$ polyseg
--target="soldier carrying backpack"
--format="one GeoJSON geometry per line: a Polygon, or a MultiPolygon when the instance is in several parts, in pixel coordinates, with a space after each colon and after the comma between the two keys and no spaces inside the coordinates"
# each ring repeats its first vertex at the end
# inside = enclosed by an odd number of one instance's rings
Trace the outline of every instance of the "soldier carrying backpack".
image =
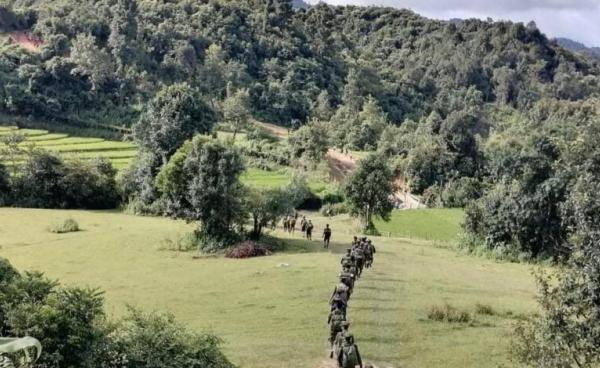
{"type": "Polygon", "coordinates": [[[340,281],[335,287],[331,297],[330,300],[330,304],[336,296],[340,296],[339,297],[347,302],[350,296],[350,289],[347,285],[340,281]]]}
{"type": "Polygon", "coordinates": [[[354,338],[352,334],[346,334],[341,350],[338,356],[338,366],[341,368],[356,368],[356,366],[363,368],[362,360],[357,346],[354,342],[354,338]]]}
{"type": "Polygon", "coordinates": [[[332,350],[333,348],[333,344],[336,337],[338,333],[342,331],[342,323],[346,320],[345,315],[342,310],[336,308],[331,311],[328,318],[328,323],[330,326],[330,335],[329,340],[332,350]]]}

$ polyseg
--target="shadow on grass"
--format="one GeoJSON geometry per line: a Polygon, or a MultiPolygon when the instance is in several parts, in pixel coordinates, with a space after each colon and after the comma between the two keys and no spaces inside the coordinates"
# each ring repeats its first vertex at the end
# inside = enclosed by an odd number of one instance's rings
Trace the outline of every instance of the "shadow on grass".
{"type": "Polygon", "coordinates": [[[400,308],[381,307],[379,306],[360,307],[350,306],[352,310],[363,310],[373,312],[393,312],[400,311],[400,308]]]}
{"type": "Polygon", "coordinates": [[[308,240],[304,238],[292,238],[269,235],[265,235],[261,240],[261,242],[272,246],[276,252],[287,253],[324,253],[343,254],[350,247],[340,242],[331,242],[329,248],[324,248],[322,240],[314,237],[313,240],[308,240]]]}

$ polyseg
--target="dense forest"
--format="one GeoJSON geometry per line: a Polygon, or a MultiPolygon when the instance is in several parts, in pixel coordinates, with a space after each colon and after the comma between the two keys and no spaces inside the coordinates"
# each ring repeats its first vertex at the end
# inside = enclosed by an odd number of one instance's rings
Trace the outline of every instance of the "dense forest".
{"type": "Polygon", "coordinates": [[[227,91],[248,88],[254,117],[284,125],[306,122],[310,117],[327,118],[340,107],[360,110],[365,99],[372,96],[394,124],[400,125],[408,119],[417,120],[436,111],[443,118],[464,102],[477,109],[477,104],[492,103],[527,111],[541,99],[581,100],[590,96],[598,83],[598,68],[595,63],[572,54],[546,38],[533,24],[494,23],[475,20],[448,22],[426,19],[410,11],[385,8],[333,7],[324,4],[295,11],[289,1],[186,1],[106,0],[68,1],[3,0],[0,9],[0,26],[3,31],[26,30],[40,40],[40,53],[28,53],[6,41],[1,51],[2,108],[15,114],[39,116],[69,122],[129,126],[143,108],[143,104],[164,85],[185,82],[198,89],[213,106],[218,106],[227,96],[227,91]]]}

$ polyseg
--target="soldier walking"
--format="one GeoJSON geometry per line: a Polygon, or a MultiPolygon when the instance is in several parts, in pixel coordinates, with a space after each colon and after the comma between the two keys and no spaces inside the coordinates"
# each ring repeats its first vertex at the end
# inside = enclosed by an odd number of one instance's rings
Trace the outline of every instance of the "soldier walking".
{"type": "Polygon", "coordinates": [[[332,233],[331,229],[328,223],[326,226],[323,232],[324,246],[325,249],[328,249],[330,244],[330,241],[332,233]]]}

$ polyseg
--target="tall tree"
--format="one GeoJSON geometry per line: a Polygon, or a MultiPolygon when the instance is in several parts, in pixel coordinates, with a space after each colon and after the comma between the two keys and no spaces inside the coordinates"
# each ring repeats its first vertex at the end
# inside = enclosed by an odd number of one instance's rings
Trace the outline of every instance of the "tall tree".
{"type": "Polygon", "coordinates": [[[565,206],[567,221],[574,231],[570,241],[572,248],[571,255],[564,268],[559,269],[551,275],[545,274],[538,275],[541,313],[518,327],[515,351],[517,358],[530,366],[554,368],[573,367],[597,367],[600,363],[600,277],[600,216],[600,201],[597,194],[600,190],[600,182],[591,175],[583,175],[578,181],[565,206]]]}
{"type": "Polygon", "coordinates": [[[384,158],[379,155],[373,154],[368,157],[360,161],[358,167],[349,179],[345,187],[345,194],[351,210],[351,214],[360,218],[364,231],[374,231],[374,217],[379,217],[386,221],[389,220],[393,206],[390,199],[393,193],[393,174],[384,158]]]}
{"type": "Polygon", "coordinates": [[[223,102],[223,116],[225,121],[232,125],[234,131],[233,140],[235,141],[237,133],[248,124],[248,122],[251,116],[250,109],[250,97],[248,89],[239,89],[235,91],[231,91],[231,88],[228,88],[228,97],[223,102]]]}
{"type": "Polygon", "coordinates": [[[198,140],[198,144],[193,146],[185,162],[184,167],[190,178],[188,185],[188,202],[192,205],[188,215],[189,219],[200,221],[200,230],[205,242],[205,248],[218,247],[229,244],[235,237],[234,225],[242,222],[246,217],[243,209],[242,196],[242,186],[239,179],[244,167],[241,156],[235,148],[228,147],[218,142],[211,142],[205,143],[198,140]]]}
{"type": "Polygon", "coordinates": [[[187,84],[183,83],[169,86],[160,91],[148,105],[147,108],[133,128],[133,136],[140,147],[157,155],[162,159],[163,166],[169,158],[186,140],[191,138],[196,134],[205,134],[211,131],[216,120],[214,111],[204,102],[199,94],[187,84]]]}
{"type": "Polygon", "coordinates": [[[111,10],[112,14],[112,21],[110,25],[110,35],[108,39],[108,44],[116,61],[118,75],[124,77],[126,66],[131,65],[135,57],[135,53],[134,48],[137,37],[138,25],[137,19],[138,15],[137,0],[118,0],[111,10]]]}

